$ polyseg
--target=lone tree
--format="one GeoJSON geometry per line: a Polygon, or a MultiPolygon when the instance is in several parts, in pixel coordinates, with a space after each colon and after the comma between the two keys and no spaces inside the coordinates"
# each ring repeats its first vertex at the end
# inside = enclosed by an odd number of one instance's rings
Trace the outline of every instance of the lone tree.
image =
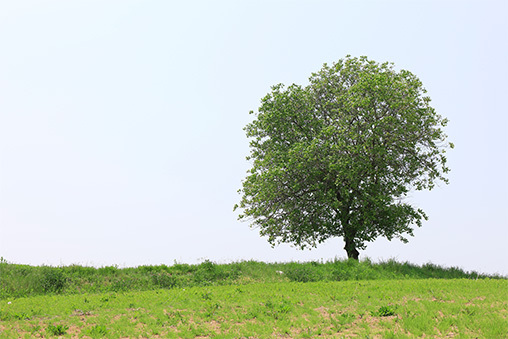
{"type": "Polygon", "coordinates": [[[413,223],[420,227],[427,216],[423,211],[408,204],[404,199],[411,190],[432,189],[437,181],[449,182],[444,176],[448,171],[445,154],[447,148],[453,148],[453,144],[445,141],[447,137],[441,129],[448,123],[432,107],[420,80],[408,70],[395,71],[392,63],[377,63],[365,57],[347,57],[330,66],[325,63],[320,71],[311,75],[308,86],[277,84],[263,99],[254,120],[244,128],[250,140],[252,166],[239,191],[242,197],[238,207],[244,211],[238,216],[240,220],[248,219],[273,246],[277,243],[292,243],[300,248],[313,247],[331,237],[343,237],[348,258],[358,259],[360,250],[365,249],[367,243],[382,235],[390,240],[395,237],[406,243],[405,234],[413,235],[413,223]]]}

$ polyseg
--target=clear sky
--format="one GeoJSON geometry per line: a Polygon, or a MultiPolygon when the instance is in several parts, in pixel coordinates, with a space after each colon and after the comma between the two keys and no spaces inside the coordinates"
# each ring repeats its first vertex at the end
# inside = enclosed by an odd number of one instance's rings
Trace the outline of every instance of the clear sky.
{"type": "Polygon", "coordinates": [[[482,272],[508,274],[508,124],[506,100],[508,96],[508,7],[506,1],[323,1],[255,0],[248,1],[18,0],[0,2],[0,255],[11,262],[38,265],[123,265],[194,263],[207,259],[218,262],[243,260],[278,261],[345,258],[342,239],[335,238],[308,252],[284,245],[273,248],[231,210],[240,197],[237,192],[250,164],[244,159],[249,150],[243,128],[253,117],[247,113],[257,108],[274,83],[305,85],[311,73],[349,54],[394,63],[397,69],[408,69],[421,79],[437,112],[451,120],[446,132],[457,147],[449,152],[450,185],[443,185],[430,192],[415,192],[410,199],[431,217],[407,244],[378,239],[360,253],[374,261],[391,259],[422,264],[428,262],[482,272]]]}

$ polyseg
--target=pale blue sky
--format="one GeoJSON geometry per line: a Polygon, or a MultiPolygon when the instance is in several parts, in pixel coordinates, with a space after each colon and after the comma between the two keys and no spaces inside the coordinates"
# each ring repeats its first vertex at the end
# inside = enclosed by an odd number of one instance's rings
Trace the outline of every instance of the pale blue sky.
{"type": "Polygon", "coordinates": [[[305,84],[311,73],[349,54],[356,56],[365,55],[378,62],[393,61],[397,69],[408,69],[422,80],[437,111],[451,120],[446,132],[457,147],[449,153],[450,185],[412,194],[411,201],[424,209],[430,218],[407,244],[379,239],[360,254],[375,261],[389,258],[421,264],[427,262],[485,272],[508,274],[508,181],[508,121],[505,101],[508,95],[508,42],[507,6],[505,1],[174,1],[17,0],[0,2],[0,256],[15,263],[63,265],[73,264],[130,266],[179,262],[195,263],[205,258],[219,262],[253,259],[267,261],[332,259],[345,256],[342,239],[334,238],[312,251],[299,251],[286,244],[272,249],[247,223],[238,222],[231,208],[239,200],[238,189],[247,169],[248,142],[242,130],[270,86],[280,82],[305,84]]]}

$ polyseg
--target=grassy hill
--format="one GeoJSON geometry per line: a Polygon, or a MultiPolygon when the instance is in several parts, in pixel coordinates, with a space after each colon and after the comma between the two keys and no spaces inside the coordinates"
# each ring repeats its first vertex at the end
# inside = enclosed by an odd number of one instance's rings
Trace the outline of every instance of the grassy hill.
{"type": "Polygon", "coordinates": [[[484,275],[455,268],[445,268],[430,264],[419,266],[408,263],[337,260],[332,262],[286,263],[270,264],[250,261],[221,265],[206,261],[198,265],[177,264],[170,266],[142,266],[134,268],[68,266],[64,267],[37,267],[0,262],[0,338],[24,338],[61,336],[71,338],[314,338],[345,338],[349,337],[372,338],[452,337],[508,338],[508,281],[505,277],[484,275]]]}
{"type": "Polygon", "coordinates": [[[0,299],[49,294],[67,294],[142,291],[164,288],[178,288],[200,286],[243,284],[257,282],[261,283],[294,281],[299,282],[370,280],[440,279],[506,279],[497,275],[487,275],[474,272],[466,272],[459,268],[444,268],[430,263],[420,266],[406,262],[400,263],[393,260],[379,263],[373,263],[367,259],[362,261],[348,260],[336,260],[327,262],[287,263],[267,263],[252,261],[246,261],[228,264],[216,264],[208,260],[198,265],[181,264],[150,266],[141,266],[133,268],[121,268],[110,266],[98,268],[75,265],[59,267],[10,264],[3,259],[0,263],[0,299]]]}

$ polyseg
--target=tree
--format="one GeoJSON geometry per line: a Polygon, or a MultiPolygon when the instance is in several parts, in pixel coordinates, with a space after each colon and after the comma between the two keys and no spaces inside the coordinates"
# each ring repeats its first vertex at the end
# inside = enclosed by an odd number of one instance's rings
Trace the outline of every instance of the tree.
{"type": "Polygon", "coordinates": [[[251,220],[251,227],[259,227],[261,236],[267,236],[270,244],[291,243],[301,248],[313,247],[331,237],[343,237],[348,258],[358,259],[359,250],[365,249],[367,243],[380,236],[408,241],[404,234],[413,236],[413,225],[422,226],[422,219],[428,219],[423,211],[406,202],[407,194],[413,190],[430,190],[440,181],[448,183],[445,150],[452,147],[442,129],[448,123],[432,107],[420,80],[408,70],[395,71],[393,63],[377,63],[365,57],[356,58],[348,56],[329,66],[325,63],[320,71],[311,75],[307,86],[277,84],[263,99],[254,120],[244,128],[250,141],[251,152],[247,159],[253,162],[239,192],[243,196],[235,209],[242,208],[239,220],[251,220]]]}

